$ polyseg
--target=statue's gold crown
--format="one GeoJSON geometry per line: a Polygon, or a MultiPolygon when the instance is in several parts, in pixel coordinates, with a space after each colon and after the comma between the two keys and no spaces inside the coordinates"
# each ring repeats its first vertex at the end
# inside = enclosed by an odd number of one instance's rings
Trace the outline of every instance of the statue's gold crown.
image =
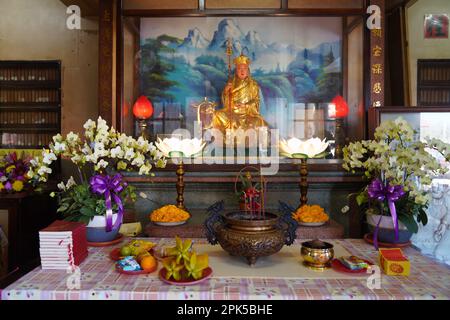
{"type": "Polygon", "coordinates": [[[244,64],[249,65],[251,62],[251,60],[246,56],[242,54],[241,55],[234,59],[234,64],[238,65],[239,64],[244,64]]]}

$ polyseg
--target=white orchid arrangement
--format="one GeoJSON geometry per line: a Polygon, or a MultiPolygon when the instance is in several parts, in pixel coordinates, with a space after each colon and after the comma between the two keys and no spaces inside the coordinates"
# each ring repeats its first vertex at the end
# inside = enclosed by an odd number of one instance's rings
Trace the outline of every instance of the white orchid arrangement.
{"type": "MultiPolygon", "coordinates": [[[[432,178],[446,173],[449,169],[437,160],[429,151],[433,150],[441,155],[446,161],[450,161],[450,145],[445,143],[438,139],[425,139],[425,141],[414,141],[415,133],[411,126],[402,118],[383,122],[376,130],[373,140],[366,140],[350,143],[344,150],[344,161],[343,168],[349,171],[364,170],[365,177],[370,181],[377,179],[386,184],[402,186],[406,194],[398,203],[399,219],[406,224],[409,230],[416,231],[417,225],[412,217],[417,216],[426,225],[426,214],[424,210],[427,206],[430,198],[424,187],[432,184],[432,178]]],[[[370,204],[367,186],[357,196],[358,205],[370,204]]],[[[386,214],[388,208],[382,208],[380,214],[386,214]]]]}
{"type": "Polygon", "coordinates": [[[52,173],[50,166],[59,156],[66,159],[70,159],[77,167],[80,173],[80,179],[85,180],[86,178],[83,169],[88,165],[93,166],[94,172],[103,172],[108,168],[119,171],[129,171],[134,170],[138,171],[140,175],[148,175],[155,164],[156,168],[163,168],[167,164],[163,154],[151,143],[142,137],[137,139],[117,132],[112,126],[110,129],[105,120],[104,121],[100,116],[96,122],[90,119],[84,124],[84,140],[78,134],[71,132],[64,137],[60,134],[55,135],[48,149],[44,149],[41,157],[35,157],[32,161],[32,165],[28,175],[31,179],[36,179],[41,182],[47,181],[48,175],[52,173]]]}
{"type": "MultiPolygon", "coordinates": [[[[27,176],[36,183],[48,181],[48,177],[52,172],[51,165],[59,157],[69,160],[76,165],[79,172],[80,184],[71,176],[66,183],[62,182],[57,185],[64,198],[60,198],[60,207],[58,211],[70,215],[75,216],[75,220],[87,221],[86,217],[105,213],[105,200],[103,196],[95,195],[90,187],[89,177],[96,175],[104,175],[108,171],[112,172],[123,171],[136,171],[141,175],[150,175],[153,167],[162,168],[167,164],[163,154],[151,143],[142,137],[137,139],[118,132],[113,128],[108,126],[105,120],[99,117],[97,121],[89,120],[84,124],[84,138],[73,132],[68,133],[65,137],[60,134],[55,135],[48,149],[44,149],[41,156],[33,159],[27,176]],[[79,203],[74,202],[75,198],[79,203]]],[[[135,200],[134,189],[125,182],[120,182],[123,187],[123,193],[118,196],[135,200]]]]}

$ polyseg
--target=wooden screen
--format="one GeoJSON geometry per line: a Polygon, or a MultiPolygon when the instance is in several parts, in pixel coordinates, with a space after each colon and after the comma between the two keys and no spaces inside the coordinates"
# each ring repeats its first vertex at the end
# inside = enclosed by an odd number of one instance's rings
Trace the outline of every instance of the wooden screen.
{"type": "Polygon", "coordinates": [[[418,60],[418,77],[417,100],[419,106],[450,106],[450,59],[444,60],[418,60]]]}
{"type": "Polygon", "coordinates": [[[61,65],[59,61],[0,61],[0,148],[15,148],[34,149],[41,148],[49,144],[53,135],[61,131],[61,65]]]}

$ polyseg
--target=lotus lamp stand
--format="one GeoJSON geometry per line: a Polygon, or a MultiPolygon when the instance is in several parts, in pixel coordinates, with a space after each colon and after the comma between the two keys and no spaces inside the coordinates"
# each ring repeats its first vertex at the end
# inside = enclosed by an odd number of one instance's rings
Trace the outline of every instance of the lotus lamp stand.
{"type": "Polygon", "coordinates": [[[307,182],[307,178],[308,174],[307,159],[306,158],[302,159],[301,158],[300,167],[300,204],[298,208],[301,208],[302,206],[307,204],[308,180],[307,182]]]}
{"type": "Polygon", "coordinates": [[[184,204],[184,187],[185,189],[184,176],[185,173],[183,161],[184,160],[180,159],[177,168],[176,172],[177,178],[176,188],[177,192],[177,207],[181,209],[186,210],[186,208],[184,204]]]}

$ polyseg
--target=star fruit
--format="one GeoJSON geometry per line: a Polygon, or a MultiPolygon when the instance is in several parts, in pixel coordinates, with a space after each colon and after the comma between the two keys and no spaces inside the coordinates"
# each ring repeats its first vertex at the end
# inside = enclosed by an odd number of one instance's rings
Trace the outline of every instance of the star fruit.
{"type": "Polygon", "coordinates": [[[192,244],[192,240],[190,239],[183,241],[177,236],[176,237],[176,246],[168,249],[167,252],[168,256],[175,257],[176,257],[176,263],[179,264],[182,258],[184,260],[189,259],[189,255],[192,244]]]}
{"type": "Polygon", "coordinates": [[[192,277],[196,280],[200,279],[201,278],[203,274],[203,270],[207,268],[208,266],[208,254],[198,255],[194,252],[191,253],[189,259],[185,259],[184,261],[184,265],[185,267],[188,272],[188,277],[192,277]]]}
{"type": "Polygon", "coordinates": [[[166,270],[166,274],[165,277],[168,281],[172,276],[176,281],[178,281],[182,278],[181,277],[180,271],[185,267],[182,265],[178,264],[174,258],[167,258],[163,260],[163,266],[166,270]]]}

